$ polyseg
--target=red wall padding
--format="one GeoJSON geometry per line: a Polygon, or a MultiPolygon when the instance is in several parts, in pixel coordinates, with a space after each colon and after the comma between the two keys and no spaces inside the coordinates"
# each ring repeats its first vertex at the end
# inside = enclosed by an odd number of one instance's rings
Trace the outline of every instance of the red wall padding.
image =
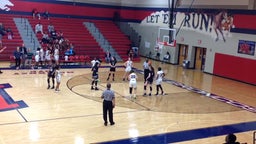
{"type": "Polygon", "coordinates": [[[76,5],[71,5],[55,3],[43,3],[30,1],[16,0],[12,0],[11,2],[15,5],[12,7],[10,7],[12,12],[13,11],[28,12],[32,12],[32,9],[37,8],[38,12],[43,12],[46,10],[48,10],[50,14],[59,14],[68,15],[83,16],[106,18],[113,18],[114,13],[115,11],[119,11],[120,12],[120,16],[124,19],[141,20],[142,20],[153,12],[151,9],[151,11],[142,9],[119,9],[119,7],[111,7],[105,6],[107,7],[100,6],[102,7],[97,7],[89,5],[84,5],[80,6],[76,5]]]}
{"type": "Polygon", "coordinates": [[[256,85],[256,60],[249,59],[233,56],[228,55],[224,54],[217,53],[215,54],[214,67],[213,74],[240,81],[256,85]]]}
{"type": "Polygon", "coordinates": [[[256,30],[256,26],[255,28],[256,23],[255,18],[256,20],[256,15],[249,15],[237,14],[235,15],[234,16],[234,24],[236,28],[252,29],[256,30]]]}
{"type": "Polygon", "coordinates": [[[51,15],[51,13],[58,14],[72,15],[79,16],[84,16],[103,17],[113,17],[113,15],[116,10],[116,9],[98,7],[80,6],[66,5],[62,4],[50,3],[43,3],[27,1],[15,0],[13,0],[14,6],[10,8],[12,9],[10,10],[25,12],[32,12],[32,9],[37,8],[37,9],[39,12],[43,12],[46,10],[48,10],[51,15]]]}
{"type": "MultiPolygon", "coordinates": [[[[11,0],[11,1],[14,5],[15,6],[11,7],[11,11],[30,12],[31,12],[33,8],[37,8],[40,12],[47,10],[51,13],[58,14],[69,15],[82,16],[86,16],[98,18],[112,18],[114,14],[115,11],[119,11],[122,18],[122,19],[133,20],[141,21],[152,13],[156,11],[157,10],[150,9],[144,8],[146,9],[139,8],[141,9],[135,8],[126,8],[124,7],[120,9],[120,7],[115,7],[100,5],[80,5],[82,6],[77,5],[63,4],[65,3],[56,2],[52,1],[51,3],[41,2],[30,0],[31,1],[25,0],[11,0]]],[[[256,24],[256,20],[255,22],[256,16],[253,14],[234,14],[234,22],[235,28],[247,29],[251,29],[256,30],[255,26],[256,24]]]]}

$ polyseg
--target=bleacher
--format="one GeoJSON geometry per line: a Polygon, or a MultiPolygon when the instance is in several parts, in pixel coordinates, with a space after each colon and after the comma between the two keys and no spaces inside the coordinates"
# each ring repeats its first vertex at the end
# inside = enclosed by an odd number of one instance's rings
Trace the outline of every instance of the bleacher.
{"type": "MultiPolygon", "coordinates": [[[[104,52],[83,24],[84,21],[87,21],[83,19],[59,18],[52,18],[49,20],[45,19],[37,20],[39,19],[34,19],[30,16],[29,21],[32,27],[34,28],[36,24],[40,21],[43,26],[43,30],[44,32],[48,32],[47,28],[50,23],[52,24],[57,32],[61,31],[62,32],[63,32],[65,38],[69,40],[74,46],[74,50],[77,55],[80,55],[89,56],[90,58],[91,59],[95,57],[99,57],[103,59],[104,57],[104,52]]],[[[42,35],[38,34],[37,35],[39,41],[40,41],[42,37],[42,35]]],[[[64,56],[64,52],[62,52],[62,59],[64,56]]]]}
{"type": "Polygon", "coordinates": [[[17,28],[13,20],[13,16],[2,14],[0,14],[1,19],[0,22],[1,23],[2,23],[6,30],[8,27],[12,30],[14,38],[13,39],[9,39],[8,40],[7,35],[4,35],[2,39],[3,46],[4,46],[8,47],[0,54],[0,61],[8,61],[10,60],[10,56],[12,56],[14,51],[15,51],[17,46],[21,46],[22,42],[23,43],[17,28]]]}
{"type": "MultiPolygon", "coordinates": [[[[127,52],[131,47],[131,42],[129,38],[123,33],[121,31],[118,26],[115,25],[114,22],[110,21],[106,21],[96,20],[94,21],[92,21],[99,30],[103,35],[109,42],[110,44],[116,51],[124,61],[127,60],[128,56],[127,52]]],[[[139,59],[137,58],[132,59],[135,61],[139,59]]]]}
{"type": "MultiPolygon", "coordinates": [[[[47,26],[51,23],[57,32],[62,30],[64,37],[68,39],[74,46],[74,50],[76,54],[80,57],[80,56],[84,56],[90,60],[96,57],[100,57],[98,58],[104,59],[105,53],[96,41],[83,24],[83,22],[88,21],[84,19],[60,18],[55,18],[51,17],[50,20],[41,18],[39,21],[37,18],[33,19],[32,16],[22,16],[24,18],[27,18],[33,30],[35,29],[35,25],[40,21],[43,26],[43,31],[48,32],[47,26]]],[[[123,34],[119,28],[111,21],[105,21],[93,20],[93,22],[98,27],[100,31],[124,61],[128,58],[127,52],[131,47],[131,42],[127,36],[123,34]]],[[[21,16],[12,15],[5,14],[1,14],[1,21],[6,28],[9,27],[11,28],[14,34],[14,38],[8,41],[7,36],[3,36],[3,45],[9,47],[1,54],[0,61],[10,61],[10,56],[12,56],[17,46],[21,46],[23,42],[16,26],[12,18],[20,18],[21,16]]],[[[37,34],[38,41],[40,41],[43,35],[37,34]]],[[[65,60],[64,59],[64,50],[61,54],[61,59],[65,60]]],[[[91,22],[92,20],[87,20],[91,22]]]]}

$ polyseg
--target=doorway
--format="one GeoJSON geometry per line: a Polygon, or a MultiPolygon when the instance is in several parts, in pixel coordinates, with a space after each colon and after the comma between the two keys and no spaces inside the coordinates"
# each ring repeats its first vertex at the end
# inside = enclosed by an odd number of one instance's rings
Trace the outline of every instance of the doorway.
{"type": "Polygon", "coordinates": [[[188,53],[188,45],[180,44],[179,47],[179,54],[178,63],[181,67],[183,65],[183,61],[187,59],[188,53]]]}
{"type": "Polygon", "coordinates": [[[195,58],[195,69],[200,69],[198,70],[204,71],[205,66],[206,54],[207,50],[206,48],[196,47],[195,58]]]}

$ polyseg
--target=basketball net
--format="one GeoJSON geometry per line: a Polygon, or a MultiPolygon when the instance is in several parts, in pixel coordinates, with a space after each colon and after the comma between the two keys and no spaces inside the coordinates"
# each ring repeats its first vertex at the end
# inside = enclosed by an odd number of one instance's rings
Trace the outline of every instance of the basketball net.
{"type": "Polygon", "coordinates": [[[157,44],[159,48],[160,49],[161,49],[165,46],[174,47],[176,47],[176,40],[173,40],[173,42],[169,43],[165,41],[160,41],[158,37],[157,42],[157,44]]]}
{"type": "Polygon", "coordinates": [[[158,33],[156,45],[160,46],[159,47],[159,49],[161,49],[165,46],[170,47],[176,47],[176,29],[166,28],[159,28],[158,31],[158,33]]]}

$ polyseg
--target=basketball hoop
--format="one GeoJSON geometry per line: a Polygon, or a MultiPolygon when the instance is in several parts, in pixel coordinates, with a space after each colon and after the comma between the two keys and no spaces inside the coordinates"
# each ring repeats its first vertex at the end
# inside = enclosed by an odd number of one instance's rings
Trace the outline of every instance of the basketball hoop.
{"type": "Polygon", "coordinates": [[[159,49],[163,49],[164,45],[164,42],[158,42],[158,45],[159,49]]]}
{"type": "Polygon", "coordinates": [[[165,46],[174,47],[176,47],[176,40],[174,40],[174,41],[170,43],[165,41],[164,42],[158,41],[157,44],[159,47],[159,49],[161,49],[165,46]]]}
{"type": "Polygon", "coordinates": [[[165,46],[166,47],[176,47],[176,29],[166,28],[159,28],[157,40],[157,44],[159,47],[159,49],[161,49],[165,46]]]}

